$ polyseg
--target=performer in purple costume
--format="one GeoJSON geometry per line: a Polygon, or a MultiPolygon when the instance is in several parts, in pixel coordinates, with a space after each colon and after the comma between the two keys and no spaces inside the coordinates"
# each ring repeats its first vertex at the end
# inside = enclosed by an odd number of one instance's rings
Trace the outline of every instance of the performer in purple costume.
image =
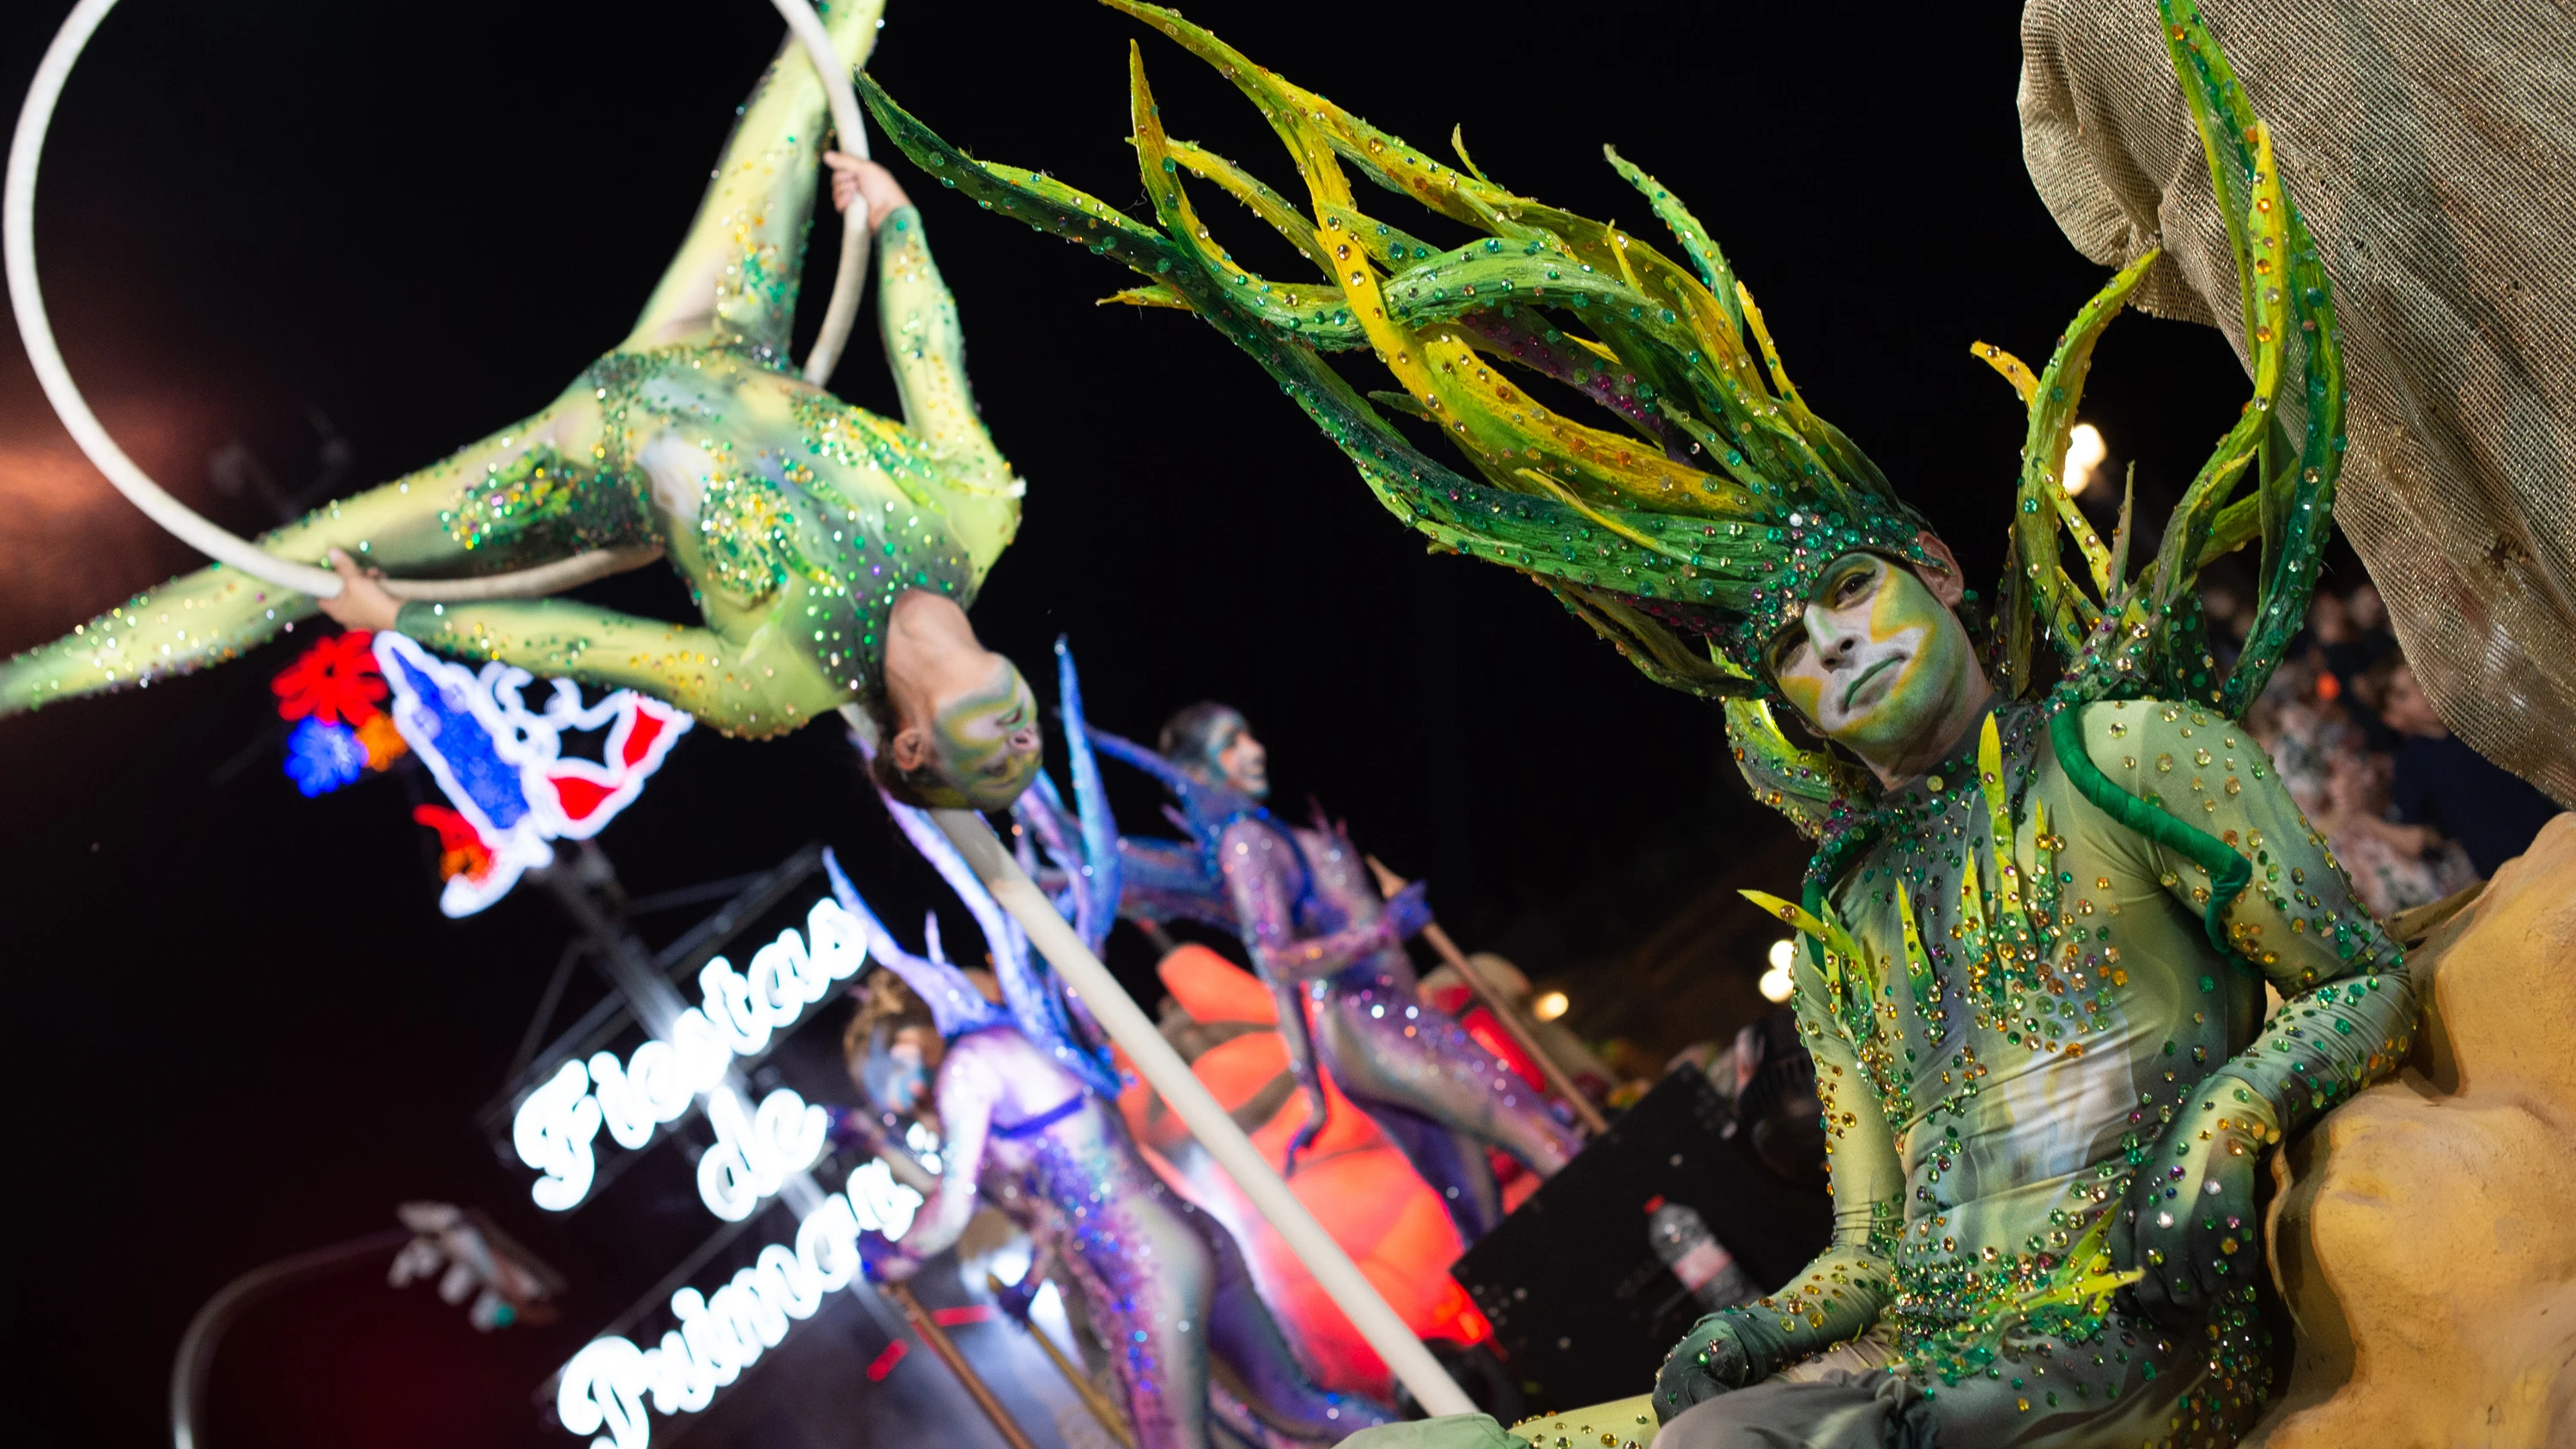
{"type": "MultiPolygon", "coordinates": [[[[1432,919],[1419,882],[1385,901],[1343,827],[1319,818],[1311,829],[1286,826],[1259,804],[1269,793],[1265,751],[1236,710],[1204,703],[1182,711],[1164,728],[1161,754],[1093,729],[1089,737],[1102,750],[1155,776],[1179,798],[1202,865],[1279,1008],[1280,1031],[1310,1106],[1307,1124],[1289,1150],[1290,1162],[1323,1126],[1327,1104],[1317,1072],[1319,1064],[1404,1152],[1422,1178],[1441,1194],[1463,1236],[1472,1243],[1502,1219],[1500,1197],[1481,1149],[1486,1143],[1512,1154],[1542,1178],[1555,1174],[1581,1147],[1580,1137],[1553,1114],[1543,1095],[1472,1038],[1454,1019],[1422,1003],[1404,942],[1432,919]]],[[[1121,841],[1121,860],[1164,859],[1173,847],[1121,841]]]]}
{"type": "MultiPolygon", "coordinates": [[[[959,893],[984,932],[1010,1007],[994,1006],[931,944],[927,958],[901,949],[828,854],[824,857],[836,896],[864,929],[871,958],[901,978],[930,1010],[931,1032],[875,1032],[859,1074],[881,1110],[915,1116],[929,1100],[942,1135],[943,1175],[899,1243],[866,1232],[859,1249],[873,1279],[903,1280],[957,1240],[980,1199],[1012,1217],[1079,1287],[1110,1357],[1140,1449],[1211,1449],[1211,1406],[1225,1427],[1267,1449],[1337,1441],[1356,1429],[1392,1421],[1391,1411],[1365,1399],[1326,1392],[1309,1380],[1253,1286],[1238,1247],[1220,1225],[1170,1192],[1137,1152],[1113,1104],[1085,1085],[1090,1049],[1078,1041],[1038,1043],[1021,1023],[1063,1020],[1063,994],[939,830],[919,811],[887,800],[898,825],[959,893]]],[[[1104,810],[1084,810],[1086,842],[1115,841],[1104,810]]],[[[1096,800],[1076,745],[1077,793],[1096,800]]],[[[1069,696],[1067,714],[1079,740],[1078,696],[1069,696]]]]}

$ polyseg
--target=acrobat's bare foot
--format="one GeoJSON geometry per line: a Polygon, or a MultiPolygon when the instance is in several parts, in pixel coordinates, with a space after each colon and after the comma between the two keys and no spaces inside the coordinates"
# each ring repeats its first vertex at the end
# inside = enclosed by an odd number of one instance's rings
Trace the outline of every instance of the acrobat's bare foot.
{"type": "Polygon", "coordinates": [[[825,152],[824,160],[832,173],[832,192],[835,209],[847,213],[854,199],[862,197],[867,201],[869,223],[872,230],[895,211],[910,204],[906,193],[885,167],[871,160],[836,151],[825,152]]]}

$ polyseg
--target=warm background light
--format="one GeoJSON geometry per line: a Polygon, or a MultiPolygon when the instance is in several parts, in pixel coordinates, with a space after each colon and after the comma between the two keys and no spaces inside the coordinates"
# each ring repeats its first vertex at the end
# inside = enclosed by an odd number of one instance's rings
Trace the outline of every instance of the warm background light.
{"type": "Polygon", "coordinates": [[[2098,428],[2088,423],[2079,423],[2071,431],[2061,484],[2069,496],[2081,495],[2088,489],[2095,475],[2108,456],[2106,443],[2098,428]]]}
{"type": "Polygon", "coordinates": [[[1539,995],[1533,1000],[1531,1010],[1534,1017],[1540,1021],[1553,1021],[1563,1016],[1570,1007],[1570,1000],[1564,992],[1552,990],[1539,995]]]}
{"type": "Polygon", "coordinates": [[[1794,983],[1791,973],[1791,964],[1794,958],[1795,945],[1792,940],[1786,938],[1773,942],[1768,953],[1768,967],[1757,983],[1758,989],[1765,998],[1774,1002],[1786,1002],[1794,994],[1794,983]]]}

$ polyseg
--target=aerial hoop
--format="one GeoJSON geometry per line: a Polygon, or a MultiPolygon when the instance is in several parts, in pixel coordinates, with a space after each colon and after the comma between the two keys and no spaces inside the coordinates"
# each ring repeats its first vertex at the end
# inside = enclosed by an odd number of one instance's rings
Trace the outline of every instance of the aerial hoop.
{"type": "MultiPolygon", "coordinates": [[[[33,238],[33,207],[41,151],[59,95],[81,53],[117,0],[79,0],[35,71],[15,130],[0,198],[0,256],[23,345],[45,394],[81,450],[117,490],[161,527],[216,561],[266,582],[321,598],[338,596],[343,581],[331,570],[278,557],[211,522],[164,490],[122,451],[90,409],[61,356],[41,297],[33,238]]],[[[396,597],[444,602],[542,595],[640,566],[662,555],[661,547],[646,545],[591,551],[526,570],[459,580],[387,580],[384,587],[396,597]]],[[[845,216],[843,248],[823,327],[802,373],[817,387],[829,377],[852,329],[860,300],[871,228],[863,198],[845,216]]],[[[821,75],[842,148],[864,157],[868,154],[850,72],[866,55],[843,62],[809,0],[771,0],[821,75]]]]}

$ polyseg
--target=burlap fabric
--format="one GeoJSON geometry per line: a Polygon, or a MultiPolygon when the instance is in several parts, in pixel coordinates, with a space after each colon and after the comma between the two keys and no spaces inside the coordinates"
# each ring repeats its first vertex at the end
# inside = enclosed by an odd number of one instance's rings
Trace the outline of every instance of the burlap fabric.
{"type": "MultiPolygon", "coordinates": [[[[2283,173],[2335,279],[2349,381],[2348,453],[2336,514],[2386,600],[2409,658],[2447,723],[2470,744],[2567,803],[2576,804],[2576,308],[2576,13],[2537,0],[2205,0],[2204,13],[2272,130],[2283,173]]],[[[2152,0],[2026,0],[2019,107],[2027,166],[2053,216],[2086,257],[2116,267],[2161,242],[2169,251],[2136,295],[2149,312],[2217,324],[2244,357],[2237,279],[2202,151],[2171,70],[2152,0]]]]}

